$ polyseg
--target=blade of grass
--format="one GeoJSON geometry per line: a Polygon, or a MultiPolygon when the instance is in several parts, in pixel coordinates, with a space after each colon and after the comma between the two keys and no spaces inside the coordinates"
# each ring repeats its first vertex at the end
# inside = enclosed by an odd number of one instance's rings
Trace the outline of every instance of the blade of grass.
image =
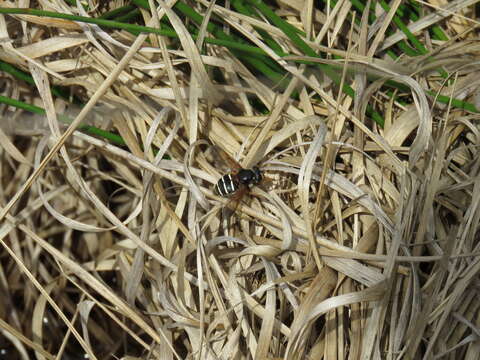
{"type": "MultiPolygon", "coordinates": [[[[284,71],[276,63],[266,56],[265,52],[257,47],[252,47],[260,51],[258,51],[247,53],[239,47],[235,48],[230,47],[230,49],[236,57],[250,65],[249,67],[257,72],[261,73],[276,84],[280,82],[284,79],[284,71]]],[[[229,43],[242,44],[246,46],[250,46],[243,39],[226,33],[219,27],[210,21],[207,25],[207,31],[217,37],[221,41],[228,41],[229,43]]],[[[173,8],[200,26],[203,22],[203,16],[187,5],[181,2],[177,2],[173,8]]],[[[149,9],[148,1],[142,0],[133,0],[134,3],[145,9],[149,9]]],[[[196,39],[196,34],[192,34],[192,38],[196,39]]],[[[208,42],[206,37],[205,42],[208,42]]]]}
{"type": "Polygon", "coordinates": [[[134,19],[140,16],[141,14],[140,10],[137,7],[129,12],[114,19],[115,21],[122,22],[130,22],[134,19]]]}
{"type": "MultiPolygon", "coordinates": [[[[419,15],[418,15],[421,10],[419,4],[412,2],[408,2],[400,5],[397,11],[398,16],[401,18],[409,17],[412,21],[416,21],[420,19],[419,15]]],[[[431,29],[433,35],[433,39],[443,41],[447,41],[448,39],[447,35],[443,31],[439,25],[435,24],[431,28],[431,29]]]]}
{"type": "MultiPolygon", "coordinates": [[[[253,68],[258,70],[266,68],[277,69],[277,73],[273,75],[271,71],[268,71],[263,74],[274,82],[283,77],[281,70],[263,51],[259,51],[251,52],[251,56],[246,56],[244,53],[245,51],[238,47],[236,48],[230,47],[230,50],[240,59],[250,64],[253,68]],[[241,50],[241,52],[235,52],[235,50],[241,50]],[[259,63],[261,62],[265,63],[262,65],[259,63]],[[253,61],[254,56],[256,60],[253,61]]],[[[207,31],[212,34],[221,41],[227,41],[236,44],[242,44],[246,46],[251,46],[244,39],[237,36],[225,33],[220,27],[211,22],[207,23],[207,31]]],[[[200,26],[203,22],[204,17],[192,8],[179,0],[172,8],[182,14],[200,26]]],[[[136,4],[144,9],[149,10],[148,0],[131,0],[136,4]]],[[[253,46],[256,50],[262,50],[257,47],[253,46]]],[[[206,38],[204,42],[208,42],[206,38]]]]}
{"type": "MultiPolygon", "coordinates": [[[[260,35],[265,43],[280,56],[283,56],[284,54],[281,47],[273,38],[268,32],[262,29],[256,28],[256,30],[260,35]]],[[[249,4],[245,4],[242,0],[235,0],[231,3],[237,11],[242,14],[248,16],[253,17],[257,17],[255,13],[249,4]]]]}
{"type": "MultiPolygon", "coordinates": [[[[422,56],[428,54],[428,51],[423,45],[415,36],[403,22],[399,16],[395,15],[393,19],[395,24],[407,37],[410,41],[415,47],[422,56]]],[[[380,4],[384,10],[388,12],[390,8],[384,0],[380,0],[380,4]]],[[[441,68],[437,70],[443,78],[447,78],[448,74],[445,70],[441,68]]]]}
{"type": "MultiPolygon", "coordinates": [[[[56,18],[94,24],[108,28],[120,29],[128,31],[134,34],[145,33],[151,33],[174,38],[178,38],[178,35],[173,30],[167,29],[157,29],[145,26],[114,21],[96,18],[85,17],[81,16],[61,13],[41,10],[28,8],[0,8],[0,14],[21,15],[29,15],[56,18]]],[[[205,38],[204,41],[208,43],[242,51],[254,55],[266,55],[265,52],[257,47],[237,42],[219,39],[209,38],[205,38]]]]}
{"type": "MultiPolygon", "coordinates": [[[[0,71],[4,71],[4,72],[8,73],[18,79],[24,81],[30,85],[34,85],[33,78],[27,73],[21,70],[10,64],[0,60],[0,71]]],[[[51,91],[53,95],[57,96],[69,101],[71,100],[69,93],[62,88],[56,86],[52,86],[51,91]]],[[[74,103],[80,103],[80,101],[74,97],[74,103]]]]}
{"type": "MultiPolygon", "coordinates": [[[[123,139],[119,136],[110,132],[103,130],[93,126],[87,125],[81,125],[78,129],[87,133],[104,138],[115,144],[124,146],[126,145],[123,139]]],[[[14,99],[3,96],[0,95],[0,103],[2,103],[40,115],[45,115],[45,111],[43,108],[14,99]]],[[[58,118],[61,121],[66,124],[71,124],[71,119],[64,115],[59,115],[58,118]]]]}
{"type": "MultiPolygon", "coordinates": [[[[282,19],[261,0],[246,0],[256,7],[263,15],[283,32],[305,55],[313,57],[320,57],[305,41],[304,42],[296,32],[292,30],[292,25],[289,24],[282,19]]],[[[324,64],[317,64],[316,66],[328,76],[336,85],[340,86],[341,82],[341,78],[337,72],[329,66],[324,64]]],[[[382,116],[369,105],[368,104],[367,110],[372,119],[381,126],[384,124],[384,120],[382,116]]],[[[353,99],[355,96],[355,91],[347,84],[343,84],[342,90],[353,99]]]]}
{"type": "MultiPolygon", "coordinates": [[[[413,33],[411,33],[407,26],[404,23],[398,15],[394,15],[393,20],[394,24],[406,35],[409,40],[421,55],[424,55],[428,53],[428,51],[424,46],[417,38],[413,33]]],[[[388,5],[385,1],[381,0],[379,3],[386,12],[390,11],[390,7],[388,5]]]]}
{"type": "MultiPolygon", "coordinates": [[[[147,33],[152,33],[173,38],[179,38],[173,29],[157,29],[145,26],[137,25],[102,19],[98,19],[54,12],[24,8],[0,8],[0,13],[7,14],[22,14],[58,18],[96,24],[108,28],[122,29],[137,34],[144,32],[147,33]]],[[[205,38],[204,42],[228,48],[234,51],[239,49],[243,59],[247,59],[251,65],[262,70],[268,78],[275,82],[280,81],[284,75],[277,73],[272,70],[266,64],[254,60],[259,58],[264,58],[266,54],[263,50],[251,45],[223,39],[205,38]]],[[[26,80],[25,76],[29,75],[4,62],[2,70],[8,72],[16,77],[31,83],[32,79],[26,80]]],[[[474,112],[479,112],[473,104],[459,100],[453,99],[452,106],[474,112]]],[[[307,49],[315,57],[319,57],[313,50],[296,35],[296,32],[291,32],[291,25],[287,24],[286,31],[304,43],[303,48],[307,49]]],[[[339,78],[337,73],[327,67],[319,66],[334,81],[339,78]]],[[[383,124],[383,118],[376,112],[372,112],[372,118],[381,125],[383,124]]],[[[350,86],[344,85],[344,92],[350,96],[354,96],[354,91],[350,86]]],[[[436,99],[441,103],[448,104],[450,98],[446,96],[440,96],[436,99]]],[[[191,9],[184,5],[179,6],[186,12],[191,13],[191,9]]],[[[201,22],[202,16],[196,12],[195,17],[201,22]]],[[[270,12],[279,19],[280,23],[285,22],[270,10],[270,12]]],[[[65,94],[57,93],[53,94],[65,98],[65,94]]],[[[134,2],[143,2],[139,0],[134,0],[134,2]]],[[[256,1],[248,0],[254,4],[256,1]]],[[[191,36],[196,40],[196,35],[191,36]]],[[[368,111],[372,111],[370,105],[368,111]]]]}
{"type": "Polygon", "coordinates": [[[480,110],[476,108],[474,104],[457,99],[444,95],[440,95],[433,91],[429,90],[428,89],[427,94],[437,98],[435,99],[440,103],[448,105],[451,101],[451,106],[455,108],[462,109],[466,110],[473,113],[480,113],[480,110]]]}
{"type": "Polygon", "coordinates": [[[100,16],[98,18],[110,20],[108,19],[116,19],[118,22],[118,17],[130,12],[136,9],[135,5],[129,4],[128,5],[122,6],[104,13],[100,16]]]}
{"type": "MultiPolygon", "coordinates": [[[[419,56],[420,54],[415,51],[403,40],[396,43],[401,51],[409,56],[419,56]]],[[[350,0],[353,6],[362,14],[365,10],[365,5],[358,0],[350,0]]],[[[374,13],[375,9],[375,2],[372,2],[371,7],[369,13],[369,23],[374,23],[377,19],[374,13]]],[[[390,49],[386,53],[393,59],[397,59],[398,57],[395,52],[390,49]]],[[[332,8],[337,2],[336,0],[332,0],[332,8]]]]}

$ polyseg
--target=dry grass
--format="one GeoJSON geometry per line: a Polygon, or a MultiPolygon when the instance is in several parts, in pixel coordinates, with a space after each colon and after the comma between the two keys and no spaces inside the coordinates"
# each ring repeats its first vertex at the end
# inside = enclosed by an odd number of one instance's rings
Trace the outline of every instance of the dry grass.
{"type": "MultiPolygon", "coordinates": [[[[14,107],[1,106],[0,189],[0,359],[17,359],[209,359],[478,359],[480,348],[479,273],[480,131],[478,114],[439,103],[427,90],[475,103],[478,99],[478,34],[470,2],[453,1],[450,10],[461,17],[433,8],[411,26],[428,50],[430,56],[402,57],[395,63],[382,52],[402,40],[402,33],[384,35],[394,13],[387,14],[373,27],[358,13],[359,23],[351,27],[349,2],[340,2],[328,15],[310,6],[313,2],[276,1],[276,12],[295,26],[314,33],[309,45],[325,57],[317,60],[337,67],[340,78],[356,90],[356,99],[348,97],[313,65],[302,65],[292,60],[307,59],[282,31],[268,22],[247,17],[206,1],[194,1],[204,16],[215,16],[263,50],[289,75],[286,88],[255,74],[226,48],[201,43],[208,33],[204,26],[195,41],[189,35],[183,19],[166,6],[157,13],[142,11],[144,23],[155,27],[167,15],[181,42],[150,34],[135,36],[125,31],[95,29],[64,20],[0,15],[0,59],[33,75],[34,87],[0,71],[2,95],[46,108],[47,117],[35,117],[14,107]],[[246,196],[234,214],[229,209],[230,200],[214,195],[212,186],[227,170],[212,144],[248,167],[258,164],[269,180],[246,196]],[[120,134],[126,143],[123,147],[75,130],[83,122],[120,134]],[[80,108],[50,94],[50,85],[65,86],[86,105],[80,108]],[[260,39],[259,27],[270,33],[290,56],[282,59],[260,39]],[[450,41],[432,41],[423,30],[436,23],[450,36],[450,41]],[[390,78],[408,88],[393,101],[384,84],[390,78]],[[365,113],[368,103],[386,120],[382,128],[365,113]],[[56,115],[68,113],[74,120],[68,127],[59,123],[56,115]],[[439,67],[449,75],[442,79],[439,67]]],[[[78,14],[78,9],[61,1],[38,1],[37,8],[78,14]]],[[[1,6],[14,6],[13,2],[0,1],[1,6]]]]}

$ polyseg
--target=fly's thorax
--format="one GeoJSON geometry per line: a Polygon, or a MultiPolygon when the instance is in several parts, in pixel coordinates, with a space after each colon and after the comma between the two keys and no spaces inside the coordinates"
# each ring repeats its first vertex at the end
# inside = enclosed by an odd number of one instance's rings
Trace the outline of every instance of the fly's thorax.
{"type": "Polygon", "coordinates": [[[239,183],[249,186],[257,185],[262,179],[261,171],[258,167],[254,167],[251,169],[242,169],[238,172],[237,176],[239,183]]]}

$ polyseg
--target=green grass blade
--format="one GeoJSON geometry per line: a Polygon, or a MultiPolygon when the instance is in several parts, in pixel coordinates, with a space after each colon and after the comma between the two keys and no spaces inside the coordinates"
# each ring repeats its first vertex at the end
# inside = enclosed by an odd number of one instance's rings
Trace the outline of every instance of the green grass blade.
{"type": "MultiPolygon", "coordinates": [[[[87,125],[82,125],[78,128],[81,130],[92,135],[98,136],[106,139],[112,143],[123,146],[126,145],[122,137],[113,133],[103,130],[93,126],[87,125]]],[[[14,99],[3,96],[0,95],[0,103],[1,103],[21,109],[25,110],[32,113],[40,115],[45,115],[46,113],[43,108],[14,99]]],[[[64,123],[69,124],[73,121],[66,116],[62,115],[58,115],[58,120],[64,123]]]]}

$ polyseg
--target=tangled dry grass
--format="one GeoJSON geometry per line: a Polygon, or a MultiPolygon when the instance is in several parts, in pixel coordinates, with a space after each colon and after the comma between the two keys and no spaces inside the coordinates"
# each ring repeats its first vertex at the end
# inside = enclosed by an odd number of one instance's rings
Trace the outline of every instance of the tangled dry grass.
{"type": "MultiPolygon", "coordinates": [[[[384,36],[391,19],[390,12],[373,28],[360,13],[356,26],[350,26],[348,2],[340,2],[329,15],[306,3],[280,0],[269,5],[293,25],[315,34],[307,44],[325,57],[309,59],[275,26],[206,1],[188,2],[206,17],[215,17],[265,51],[287,74],[285,87],[255,73],[224,47],[202,43],[208,31],[204,25],[193,41],[182,18],[161,1],[149,1],[159,7],[158,12],[141,11],[143,22],[155,28],[165,16],[180,36],[179,41],[152,34],[137,34],[28,15],[0,16],[1,60],[32,74],[34,85],[19,80],[6,72],[1,73],[1,94],[44,108],[47,116],[35,116],[11,106],[2,105],[0,213],[0,357],[7,359],[322,359],[478,359],[480,351],[479,272],[480,131],[477,113],[436,101],[439,94],[475,103],[478,99],[478,34],[471,2],[452,2],[454,14],[427,7],[428,13],[411,26],[429,48],[429,56],[401,57],[396,63],[385,58],[382,52],[402,40],[402,33],[384,36]],[[260,166],[268,181],[252,190],[232,213],[231,200],[213,194],[213,185],[228,170],[215,148],[235,158],[243,167],[260,166]],[[339,70],[337,75],[356,90],[353,100],[313,65],[298,60],[316,61],[339,70]],[[77,129],[83,123],[121,135],[124,145],[77,129]],[[435,43],[422,31],[433,23],[440,25],[451,40],[435,43]],[[269,33],[289,56],[282,59],[260,38],[259,29],[269,33]],[[69,88],[71,98],[83,101],[82,107],[50,94],[52,85],[69,88]],[[385,120],[382,127],[367,116],[369,103],[385,120]],[[385,81],[392,79],[404,86],[405,92],[389,93],[385,81]],[[64,124],[58,114],[68,115],[74,121],[64,124]],[[449,75],[441,78],[439,67],[449,75]]],[[[38,1],[30,7],[82,15],[82,9],[62,1],[38,1]]],[[[110,0],[95,11],[121,5],[110,0]]],[[[2,7],[20,6],[14,2],[0,1],[2,7]]]]}

